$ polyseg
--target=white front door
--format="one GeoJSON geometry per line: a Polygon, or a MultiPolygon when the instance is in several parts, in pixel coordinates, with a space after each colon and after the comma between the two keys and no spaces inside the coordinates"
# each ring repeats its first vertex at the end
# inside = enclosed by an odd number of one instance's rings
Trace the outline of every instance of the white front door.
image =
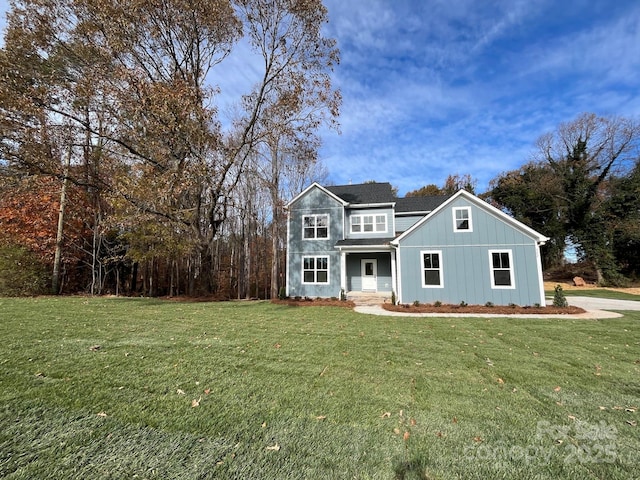
{"type": "Polygon", "coordinates": [[[362,259],[361,262],[362,290],[363,291],[377,291],[377,259],[362,259]]]}

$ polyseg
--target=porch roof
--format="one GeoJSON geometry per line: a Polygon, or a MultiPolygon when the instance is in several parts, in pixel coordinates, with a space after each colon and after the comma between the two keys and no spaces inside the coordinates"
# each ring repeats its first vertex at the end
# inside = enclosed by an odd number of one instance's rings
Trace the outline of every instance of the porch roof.
{"type": "Polygon", "coordinates": [[[372,238],[352,239],[354,238],[340,240],[336,242],[335,247],[341,250],[357,250],[365,248],[367,249],[378,248],[382,250],[388,250],[392,248],[391,242],[395,237],[389,237],[387,238],[372,238]]]}

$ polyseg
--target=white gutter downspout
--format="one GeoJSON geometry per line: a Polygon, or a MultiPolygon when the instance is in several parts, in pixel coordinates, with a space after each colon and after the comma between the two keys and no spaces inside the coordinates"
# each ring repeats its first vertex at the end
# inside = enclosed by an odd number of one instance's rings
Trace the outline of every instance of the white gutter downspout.
{"type": "Polygon", "coordinates": [[[543,241],[535,242],[537,246],[536,251],[536,256],[538,275],[539,288],[540,302],[540,306],[545,307],[546,305],[546,300],[544,288],[544,282],[542,269],[541,254],[541,247],[547,242],[543,241]]]}

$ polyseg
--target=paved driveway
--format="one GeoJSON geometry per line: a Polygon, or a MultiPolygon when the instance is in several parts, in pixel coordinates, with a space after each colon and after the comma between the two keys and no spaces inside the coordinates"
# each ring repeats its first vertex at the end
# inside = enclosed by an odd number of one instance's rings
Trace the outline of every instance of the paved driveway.
{"type": "Polygon", "coordinates": [[[633,310],[635,311],[640,310],[640,301],[626,300],[620,300],[597,298],[576,296],[571,295],[566,297],[569,304],[580,307],[586,310],[617,310],[624,311],[633,310]]]}

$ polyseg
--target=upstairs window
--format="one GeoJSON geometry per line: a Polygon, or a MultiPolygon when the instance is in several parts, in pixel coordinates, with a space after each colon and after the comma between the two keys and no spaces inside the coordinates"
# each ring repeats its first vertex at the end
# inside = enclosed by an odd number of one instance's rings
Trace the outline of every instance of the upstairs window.
{"type": "Polygon", "coordinates": [[[513,276],[513,267],[512,254],[511,250],[497,251],[499,250],[489,251],[492,288],[503,289],[515,288],[513,276]]]}
{"type": "Polygon", "coordinates": [[[387,216],[384,214],[379,214],[375,215],[351,215],[351,233],[373,233],[371,232],[383,233],[387,231],[387,216]]]}
{"type": "Polygon", "coordinates": [[[443,287],[442,266],[441,258],[442,252],[440,251],[421,251],[422,269],[422,288],[434,288],[443,287]]]}
{"type": "Polygon", "coordinates": [[[472,224],[471,207],[453,207],[453,212],[454,232],[469,232],[473,231],[472,224]]]}
{"type": "Polygon", "coordinates": [[[329,258],[325,256],[305,256],[303,259],[303,284],[329,284],[329,258]]]}
{"type": "Polygon", "coordinates": [[[303,216],[303,239],[325,239],[329,238],[329,214],[315,214],[313,215],[307,215],[303,216]]]}

